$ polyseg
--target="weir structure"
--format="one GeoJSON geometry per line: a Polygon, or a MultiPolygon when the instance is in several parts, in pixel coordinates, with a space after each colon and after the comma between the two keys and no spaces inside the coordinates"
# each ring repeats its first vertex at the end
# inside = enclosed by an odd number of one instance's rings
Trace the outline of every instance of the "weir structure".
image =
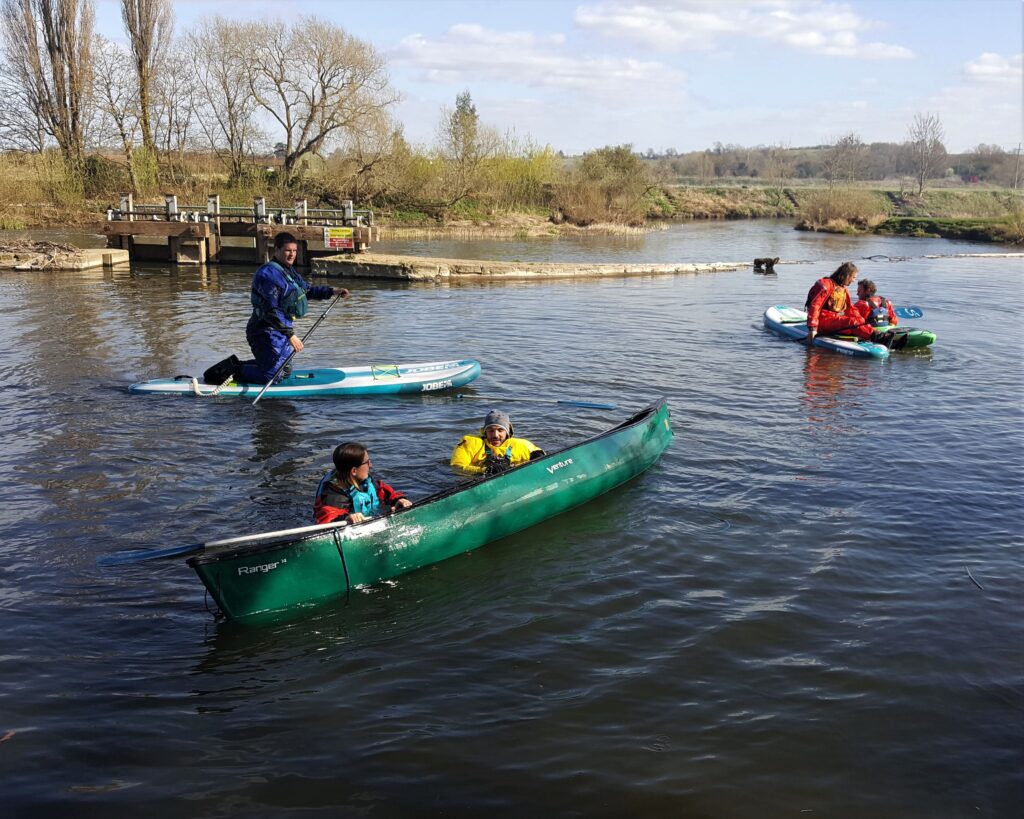
{"type": "Polygon", "coordinates": [[[314,257],[366,251],[379,237],[379,229],[373,223],[373,211],[356,209],[351,201],[343,201],[341,209],[310,209],[306,200],[298,200],[293,208],[268,208],[264,197],[256,197],[252,207],[222,206],[218,195],[210,195],[205,206],[179,205],[177,195],[165,194],[163,204],[137,204],[131,194],[122,195],[119,208],[109,208],[100,232],[107,236],[107,247],[127,250],[130,260],[166,262],[183,265],[224,264],[262,264],[270,259],[277,233],[288,232],[296,237],[300,248],[296,265],[308,267],[314,257]]]}

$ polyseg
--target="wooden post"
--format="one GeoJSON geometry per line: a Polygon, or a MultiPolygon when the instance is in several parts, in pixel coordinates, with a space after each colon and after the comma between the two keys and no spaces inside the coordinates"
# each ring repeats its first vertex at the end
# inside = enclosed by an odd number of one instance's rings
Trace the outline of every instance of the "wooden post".
{"type": "Polygon", "coordinates": [[[269,230],[257,228],[255,239],[256,247],[257,264],[261,265],[266,263],[270,260],[273,243],[273,233],[269,230]]]}
{"type": "Polygon", "coordinates": [[[207,216],[212,228],[210,235],[206,240],[207,246],[206,251],[207,259],[219,262],[221,250],[221,234],[220,201],[219,195],[213,194],[208,195],[207,212],[207,216]]]}
{"type": "Polygon", "coordinates": [[[178,208],[177,196],[173,194],[165,194],[165,201],[168,221],[177,221],[179,215],[178,208]]]}
{"type": "Polygon", "coordinates": [[[266,222],[266,205],[264,197],[257,197],[254,201],[254,210],[255,220],[258,225],[266,222]]]}
{"type": "Polygon", "coordinates": [[[295,204],[295,221],[300,224],[307,225],[308,207],[307,200],[303,199],[304,200],[297,200],[295,204]]]}
{"type": "Polygon", "coordinates": [[[129,194],[122,195],[120,209],[122,213],[127,213],[127,221],[134,221],[133,206],[133,193],[127,193],[129,194]]]}

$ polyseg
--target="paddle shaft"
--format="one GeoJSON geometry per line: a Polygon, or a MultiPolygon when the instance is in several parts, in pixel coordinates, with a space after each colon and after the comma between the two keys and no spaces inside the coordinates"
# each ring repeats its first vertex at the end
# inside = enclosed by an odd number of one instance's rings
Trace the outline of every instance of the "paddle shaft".
{"type": "Polygon", "coordinates": [[[190,544],[149,550],[130,550],[101,556],[97,561],[98,566],[106,567],[193,554],[209,549],[249,542],[299,535],[337,528],[347,525],[347,520],[323,524],[319,524],[267,533],[230,538],[201,543],[190,544]]]}
{"type": "MultiPolygon", "coordinates": [[[[271,378],[264,386],[254,400],[253,405],[257,403],[270,386],[274,383],[278,376],[296,354],[298,350],[293,350],[277,369],[271,378]]],[[[303,344],[324,320],[335,305],[345,294],[338,294],[323,313],[309,329],[301,339],[303,344]]]]}
{"type": "Polygon", "coordinates": [[[509,402],[526,402],[565,405],[585,408],[606,409],[613,410],[618,408],[616,404],[599,403],[595,402],[583,401],[530,398],[523,398],[501,397],[461,394],[457,394],[456,399],[486,400],[498,403],[509,402]]]}

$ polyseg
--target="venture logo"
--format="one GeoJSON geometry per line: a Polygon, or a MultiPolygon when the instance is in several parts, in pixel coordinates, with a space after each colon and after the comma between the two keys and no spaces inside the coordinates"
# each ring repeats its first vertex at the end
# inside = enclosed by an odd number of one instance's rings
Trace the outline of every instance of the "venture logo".
{"type": "Polygon", "coordinates": [[[560,469],[574,463],[572,458],[565,460],[561,461],[551,466],[547,467],[547,471],[551,474],[560,469]]]}

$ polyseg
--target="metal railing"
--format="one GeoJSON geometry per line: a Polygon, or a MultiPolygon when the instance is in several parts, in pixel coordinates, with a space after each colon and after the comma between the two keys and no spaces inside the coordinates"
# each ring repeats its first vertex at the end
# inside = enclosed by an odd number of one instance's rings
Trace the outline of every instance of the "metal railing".
{"type": "Polygon", "coordinates": [[[179,205],[177,195],[167,193],[163,204],[136,204],[131,194],[122,195],[119,208],[109,207],[106,214],[108,221],[154,221],[199,222],[222,221],[249,222],[257,224],[288,224],[318,226],[373,226],[373,210],[356,209],[351,201],[345,200],[341,209],[310,209],[306,200],[298,200],[293,208],[267,208],[265,197],[256,197],[252,207],[236,206],[222,206],[218,195],[209,196],[205,207],[198,205],[179,205]]]}

